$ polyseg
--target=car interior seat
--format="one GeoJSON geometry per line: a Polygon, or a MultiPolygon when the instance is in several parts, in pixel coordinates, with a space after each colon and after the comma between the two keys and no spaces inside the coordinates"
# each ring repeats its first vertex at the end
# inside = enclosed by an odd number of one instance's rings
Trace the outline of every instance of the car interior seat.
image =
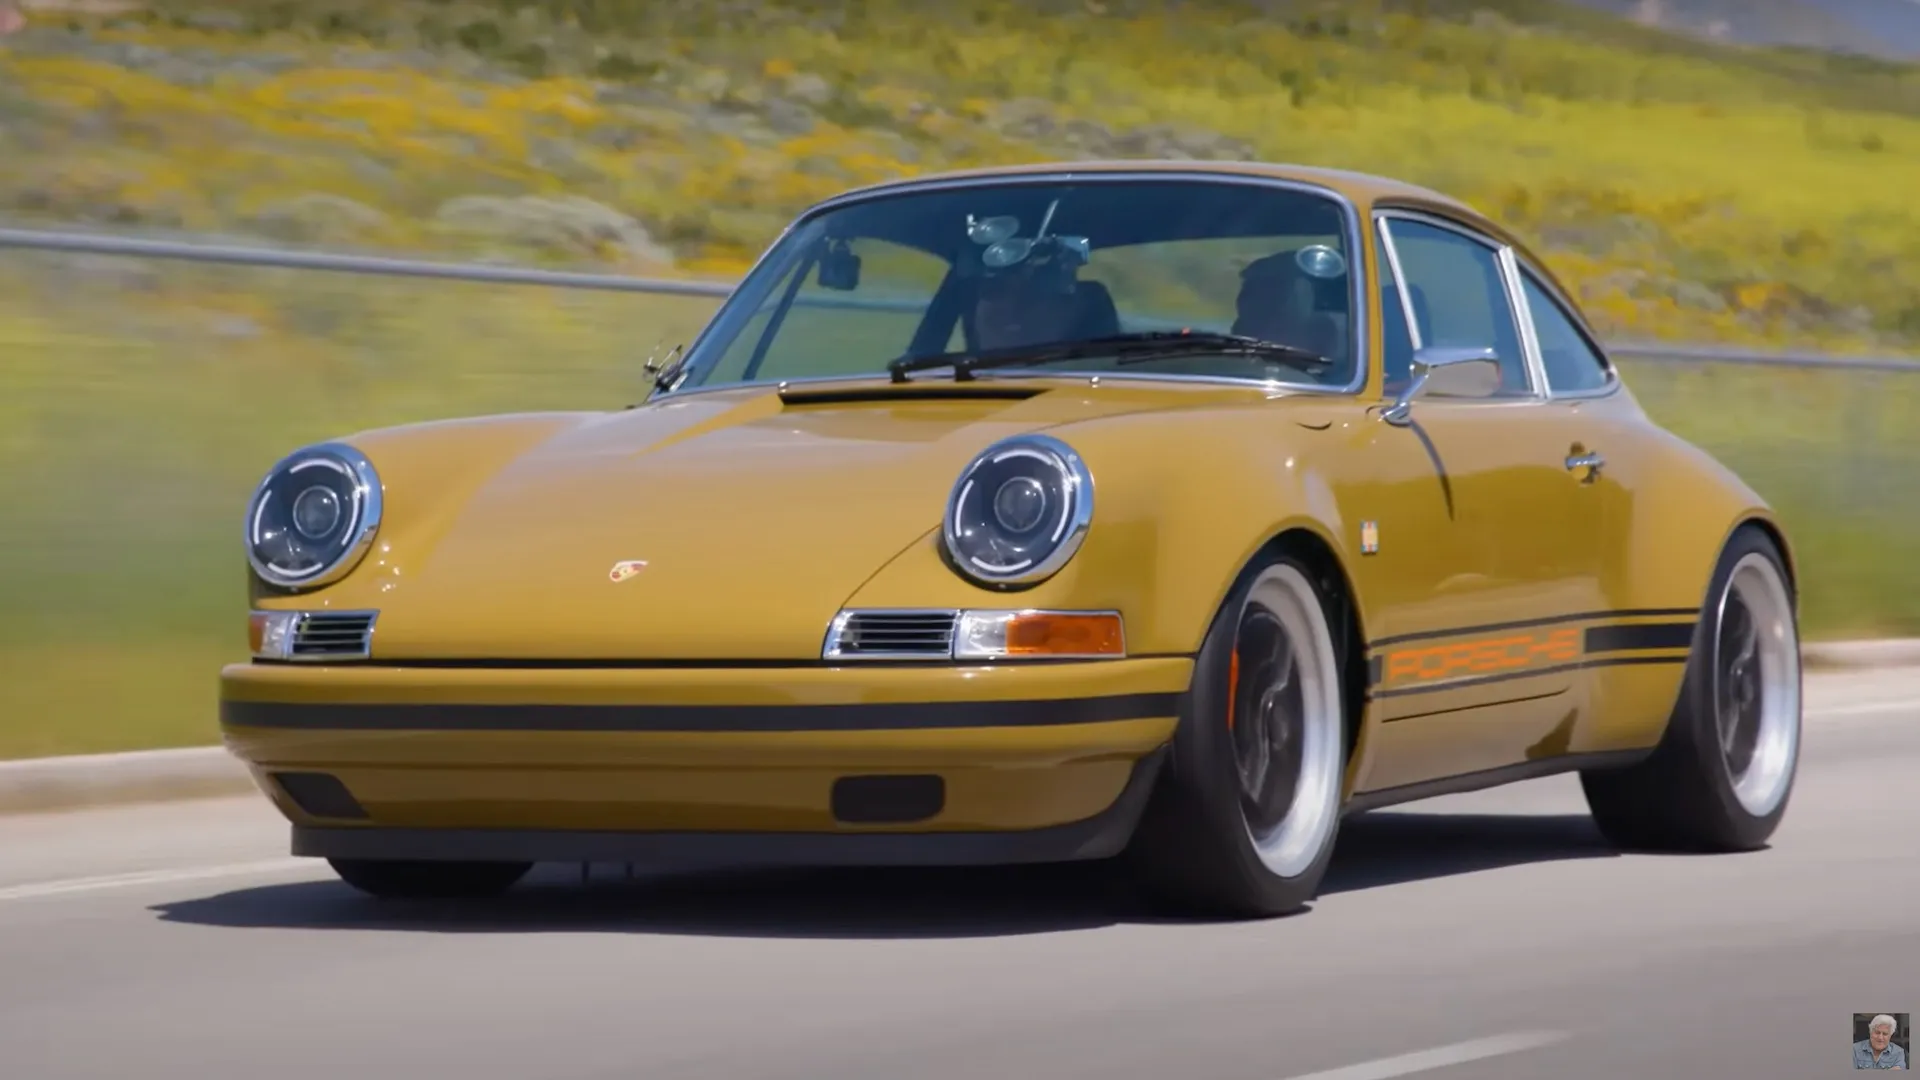
{"type": "Polygon", "coordinates": [[[1074,301],[1078,308],[1078,313],[1066,338],[1078,339],[1114,336],[1122,332],[1117,307],[1107,286],[1098,281],[1084,280],[1075,283],[1074,301]]]}
{"type": "Polygon", "coordinates": [[[1345,310],[1349,287],[1344,279],[1323,282],[1309,276],[1295,264],[1295,251],[1283,251],[1262,259],[1248,268],[1252,273],[1243,284],[1243,296],[1253,302],[1240,304],[1241,312],[1230,327],[1232,333],[1272,340],[1306,349],[1339,362],[1347,353],[1347,322],[1345,310]]]}

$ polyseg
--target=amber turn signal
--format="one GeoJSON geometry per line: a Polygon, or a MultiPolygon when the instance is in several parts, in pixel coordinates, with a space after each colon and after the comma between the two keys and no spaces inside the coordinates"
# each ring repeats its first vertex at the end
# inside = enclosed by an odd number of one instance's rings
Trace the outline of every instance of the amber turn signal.
{"type": "Polygon", "coordinates": [[[1109,658],[1125,656],[1124,632],[1121,617],[1116,612],[963,611],[953,653],[957,659],[1039,658],[1109,658]]]}
{"type": "Polygon", "coordinates": [[[300,613],[294,612],[254,610],[249,614],[249,649],[256,658],[285,659],[290,655],[294,634],[300,619],[300,613]]]}

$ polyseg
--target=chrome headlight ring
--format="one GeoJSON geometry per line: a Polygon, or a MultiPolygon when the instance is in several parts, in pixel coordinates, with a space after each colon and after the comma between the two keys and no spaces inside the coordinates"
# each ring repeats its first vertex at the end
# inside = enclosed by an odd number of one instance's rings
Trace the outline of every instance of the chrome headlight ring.
{"type": "Polygon", "coordinates": [[[1090,526],[1093,512],[1093,477],[1079,455],[1064,442],[1051,436],[1031,434],[1002,439],[975,457],[961,473],[949,497],[943,521],[943,539],[947,557],[961,574],[985,587],[1006,588],[1036,584],[1058,572],[1077,553],[1090,526]]]}
{"type": "Polygon", "coordinates": [[[247,507],[244,538],[248,561],[254,573],[268,585],[285,590],[307,590],[333,583],[352,571],[362,561],[381,525],[383,506],[381,479],[369,460],[355,448],[341,443],[324,443],[297,450],[274,465],[257,487],[247,507]]]}

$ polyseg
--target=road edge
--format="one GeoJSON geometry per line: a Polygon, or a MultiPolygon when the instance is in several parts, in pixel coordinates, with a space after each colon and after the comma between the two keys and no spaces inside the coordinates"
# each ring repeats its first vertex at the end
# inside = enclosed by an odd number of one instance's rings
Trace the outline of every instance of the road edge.
{"type": "MultiPolygon", "coordinates": [[[[259,791],[247,767],[222,745],[198,747],[0,761],[0,816],[81,809],[90,807],[251,794],[259,791]]],[[[1830,674],[1903,668],[1920,678],[1920,639],[1885,640],[1807,644],[1802,651],[1809,674],[1830,674]]]]}
{"type": "Polygon", "coordinates": [[[1820,671],[1920,667],[1920,638],[1901,638],[1834,642],[1804,643],[1802,649],[1803,661],[1809,670],[1820,671]]]}
{"type": "Polygon", "coordinates": [[[157,802],[244,794],[258,791],[246,766],[222,745],[200,747],[0,761],[0,816],[120,804],[157,802]]]}

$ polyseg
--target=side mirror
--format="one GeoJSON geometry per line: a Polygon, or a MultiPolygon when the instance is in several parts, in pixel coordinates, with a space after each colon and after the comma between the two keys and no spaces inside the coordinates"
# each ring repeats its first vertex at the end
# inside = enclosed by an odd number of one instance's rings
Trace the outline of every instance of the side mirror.
{"type": "Polygon", "coordinates": [[[1488,397],[1500,389],[1502,373],[1497,353],[1489,347],[1425,347],[1416,351],[1411,366],[1412,380],[1393,405],[1383,412],[1382,418],[1391,424],[1403,425],[1409,422],[1412,403],[1416,398],[1428,394],[1456,397],[1488,397]]]}

